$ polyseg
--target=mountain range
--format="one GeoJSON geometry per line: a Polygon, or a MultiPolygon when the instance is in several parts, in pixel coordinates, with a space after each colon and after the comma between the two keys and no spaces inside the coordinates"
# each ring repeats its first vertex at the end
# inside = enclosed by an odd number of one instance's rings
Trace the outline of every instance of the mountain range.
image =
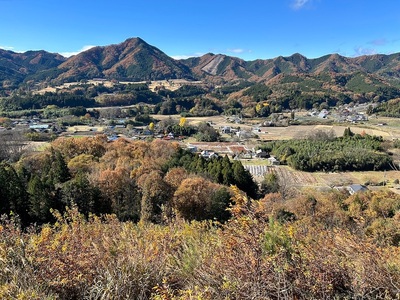
{"type": "Polygon", "coordinates": [[[306,78],[321,81],[322,75],[327,75],[331,79],[339,80],[338,85],[340,89],[340,78],[344,76],[346,82],[356,74],[365,84],[377,82],[387,86],[400,87],[400,53],[386,55],[380,54],[350,58],[335,54],[326,55],[319,58],[311,59],[297,53],[287,57],[280,56],[272,59],[260,59],[248,61],[226,55],[209,53],[202,56],[179,60],[173,59],[157,48],[150,45],[140,38],[131,38],[119,44],[95,47],[71,57],[66,58],[56,53],[51,53],[44,51],[28,51],[24,53],[18,53],[0,49],[0,89],[15,88],[27,81],[38,82],[57,83],[77,81],[85,79],[99,78],[134,81],[173,79],[201,80],[218,84],[240,80],[244,80],[252,82],[262,82],[274,84],[293,81],[297,82],[306,78]]]}

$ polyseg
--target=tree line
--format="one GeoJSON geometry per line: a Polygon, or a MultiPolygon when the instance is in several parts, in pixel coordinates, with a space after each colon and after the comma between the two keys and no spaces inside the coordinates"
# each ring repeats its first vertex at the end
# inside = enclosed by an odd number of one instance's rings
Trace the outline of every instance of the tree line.
{"type": "Polygon", "coordinates": [[[370,106],[368,109],[368,113],[371,114],[378,114],[382,116],[389,117],[399,118],[400,116],[400,98],[396,98],[389,101],[380,103],[378,104],[374,107],[370,106]]]}
{"type": "Polygon", "coordinates": [[[235,185],[240,189],[245,192],[251,197],[258,198],[258,188],[251,175],[243,166],[240,161],[237,160],[231,161],[228,156],[220,156],[209,159],[204,158],[200,155],[188,151],[183,149],[180,149],[163,168],[168,169],[174,167],[184,167],[187,171],[203,175],[211,179],[215,182],[225,185],[235,185]]]}

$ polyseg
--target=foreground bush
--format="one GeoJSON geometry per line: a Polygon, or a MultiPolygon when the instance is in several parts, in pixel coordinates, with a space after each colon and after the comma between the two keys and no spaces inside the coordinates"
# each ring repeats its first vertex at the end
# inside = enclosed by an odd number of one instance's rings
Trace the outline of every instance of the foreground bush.
{"type": "MultiPolygon", "coordinates": [[[[234,205],[229,209],[233,217],[224,224],[215,224],[209,221],[187,223],[179,218],[165,225],[145,223],[121,222],[114,216],[84,218],[76,208],[68,209],[63,216],[55,212],[56,223],[24,232],[20,231],[16,220],[3,219],[0,228],[0,299],[336,299],[397,299],[400,295],[400,249],[398,245],[380,242],[366,234],[347,229],[347,222],[326,223],[319,216],[328,207],[319,200],[313,211],[298,210],[295,219],[279,221],[275,216],[283,214],[275,212],[291,201],[281,204],[278,193],[259,201],[250,200],[233,187],[234,205]]],[[[399,222],[399,217],[395,215],[392,222],[399,222]]],[[[337,219],[345,217],[338,214],[337,219]]]]}

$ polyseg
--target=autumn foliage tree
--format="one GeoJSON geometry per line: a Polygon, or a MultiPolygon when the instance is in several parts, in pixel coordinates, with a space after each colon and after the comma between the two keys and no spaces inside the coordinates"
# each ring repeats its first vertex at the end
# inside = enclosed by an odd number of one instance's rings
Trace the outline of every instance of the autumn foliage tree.
{"type": "Polygon", "coordinates": [[[194,177],[192,178],[188,178],[182,181],[182,182],[174,193],[173,206],[178,215],[188,220],[200,220],[218,218],[226,221],[226,213],[224,216],[224,212],[228,207],[230,199],[230,194],[221,186],[211,182],[201,177],[194,177]]]}
{"type": "Polygon", "coordinates": [[[114,170],[107,169],[99,173],[97,180],[95,184],[102,194],[104,205],[110,207],[110,211],[118,216],[122,220],[133,219],[138,220],[140,213],[140,197],[136,183],[129,175],[126,169],[121,168],[117,168],[114,170]]]}
{"type": "Polygon", "coordinates": [[[138,186],[140,187],[142,196],[141,201],[140,221],[144,222],[151,222],[160,221],[161,214],[163,205],[167,205],[170,196],[168,184],[164,181],[162,175],[156,171],[149,172],[151,173],[141,175],[141,176],[138,180],[138,186]]]}

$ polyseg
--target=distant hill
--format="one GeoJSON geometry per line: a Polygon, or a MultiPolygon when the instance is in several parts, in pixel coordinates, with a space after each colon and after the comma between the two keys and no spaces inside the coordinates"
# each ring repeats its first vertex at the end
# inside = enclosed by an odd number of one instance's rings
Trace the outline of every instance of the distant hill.
{"type": "Polygon", "coordinates": [[[253,77],[253,73],[249,70],[246,69],[246,61],[238,58],[219,54],[217,55],[209,53],[200,57],[195,57],[184,60],[182,60],[182,63],[188,66],[191,70],[196,78],[202,79],[208,81],[227,81],[241,79],[249,80],[253,77]]]}
{"type": "Polygon", "coordinates": [[[139,38],[131,38],[120,44],[101,47],[95,47],[70,58],[57,67],[63,72],[54,79],[61,81],[71,80],[90,79],[96,77],[111,79],[139,81],[183,78],[192,79],[191,70],[180,62],[168,56],[158,49],[148,44],[139,38]]]}
{"type": "Polygon", "coordinates": [[[400,53],[388,55],[373,55],[350,58],[334,54],[326,55],[319,58],[309,59],[297,53],[287,57],[281,56],[271,59],[247,61],[234,57],[218,54],[206,54],[200,57],[194,57],[182,60],[176,60],[170,57],[157,48],[148,44],[140,38],[131,38],[119,44],[95,47],[71,57],[67,59],[58,54],[54,54],[43,51],[30,51],[23,53],[17,53],[0,49],[0,79],[3,83],[3,88],[8,86],[12,87],[27,81],[54,83],[74,81],[85,79],[99,78],[136,81],[170,79],[177,79],[202,80],[206,82],[221,84],[234,81],[247,81],[278,85],[296,84],[300,88],[311,91],[321,88],[359,92],[367,92],[382,87],[400,87],[400,53]]]}
{"type": "Polygon", "coordinates": [[[379,76],[389,83],[400,84],[400,53],[389,55],[378,55],[364,56],[353,58],[344,57],[337,54],[333,54],[314,59],[309,59],[298,53],[288,57],[280,56],[276,58],[263,60],[245,61],[238,58],[221,55],[207,54],[201,57],[191,58],[181,61],[185,64],[199,77],[207,79],[211,77],[218,77],[225,80],[240,79],[245,79],[251,81],[267,81],[280,74],[293,75],[305,74],[317,76],[323,73],[344,74],[349,74],[357,72],[379,76]]]}
{"type": "Polygon", "coordinates": [[[4,86],[14,86],[19,84],[25,80],[29,80],[30,76],[35,75],[35,78],[40,78],[41,73],[57,67],[67,59],[59,54],[51,53],[42,50],[40,51],[28,51],[24,53],[18,53],[11,51],[0,49],[0,81],[2,81],[4,86]]]}

